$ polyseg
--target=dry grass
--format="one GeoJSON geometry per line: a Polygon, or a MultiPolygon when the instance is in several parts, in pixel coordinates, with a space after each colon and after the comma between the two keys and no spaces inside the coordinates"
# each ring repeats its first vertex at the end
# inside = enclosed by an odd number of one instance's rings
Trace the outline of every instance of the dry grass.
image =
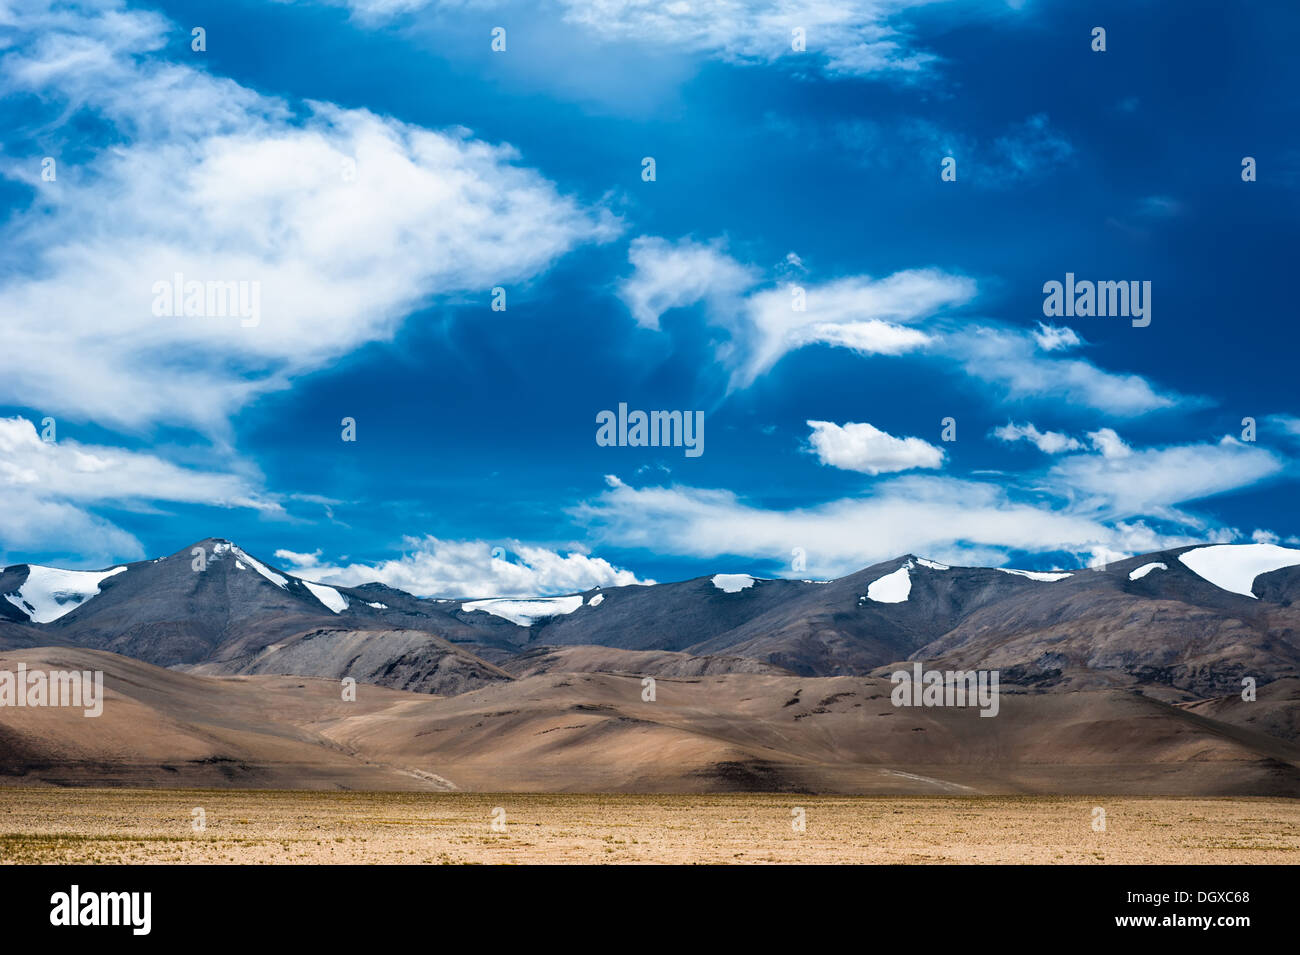
{"type": "Polygon", "coordinates": [[[0,789],[0,863],[1028,863],[1300,863],[1300,801],[1245,798],[1035,797],[822,797],[779,795],[550,795],[512,794],[0,789]],[[499,806],[506,811],[506,832],[492,831],[492,811],[499,806]],[[799,806],[806,811],[806,831],[793,831],[791,810],[799,806]],[[1092,830],[1093,807],[1106,808],[1106,832],[1092,830]],[[192,830],[192,809],[205,809],[206,830],[192,830]]]}

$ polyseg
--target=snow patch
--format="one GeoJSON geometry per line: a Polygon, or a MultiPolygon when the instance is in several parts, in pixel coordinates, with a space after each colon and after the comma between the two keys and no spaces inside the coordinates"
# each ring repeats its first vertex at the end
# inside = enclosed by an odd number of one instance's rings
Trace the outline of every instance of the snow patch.
{"type": "Polygon", "coordinates": [[[910,594],[911,583],[909,571],[914,565],[909,561],[895,571],[881,577],[870,584],[867,591],[867,598],[876,602],[889,603],[899,603],[907,601],[910,594]]]}
{"type": "Polygon", "coordinates": [[[338,615],[349,606],[347,598],[334,588],[324,585],[303,580],[304,585],[322,604],[338,615]]]}
{"type": "Polygon", "coordinates": [[[388,609],[387,605],[380,602],[367,602],[366,605],[373,608],[378,609],[388,609]]]}
{"type": "Polygon", "coordinates": [[[1151,562],[1143,565],[1130,572],[1129,579],[1133,581],[1141,579],[1156,570],[1168,570],[1167,565],[1161,562],[1151,562]]]}
{"type": "Polygon", "coordinates": [[[943,564],[923,558],[916,558],[916,563],[927,568],[938,571],[946,571],[951,568],[947,565],[943,564]]]}
{"type": "Polygon", "coordinates": [[[746,574],[717,574],[711,579],[714,587],[726,593],[736,593],[753,586],[756,579],[746,574]]]}
{"type": "Polygon", "coordinates": [[[1287,567],[1300,565],[1300,549],[1285,548],[1274,544],[1226,544],[1197,548],[1179,555],[1179,560],[1196,574],[1221,589],[1254,598],[1253,583],[1259,575],[1287,567]]]}
{"type": "Polygon", "coordinates": [[[600,605],[604,600],[606,596],[602,593],[597,593],[591,597],[587,605],[590,607],[595,607],[600,605]]]}
{"type": "Polygon", "coordinates": [[[1071,572],[1041,572],[1002,568],[995,568],[1001,572],[1021,576],[1038,581],[1053,582],[1072,576],[1071,572]]]}
{"type": "Polygon", "coordinates": [[[268,567],[250,556],[240,548],[227,541],[216,541],[212,546],[213,559],[217,559],[225,554],[230,553],[236,557],[236,566],[240,569],[245,569],[244,564],[250,566],[262,576],[282,589],[287,589],[288,579],[272,570],[268,567]]]}
{"type": "Polygon", "coordinates": [[[5,595],[6,599],[25,613],[34,623],[49,623],[62,617],[99,593],[99,586],[102,581],[127,570],[124,565],[107,571],[74,571],[29,564],[28,577],[16,593],[5,595]]]}
{"type": "Polygon", "coordinates": [[[559,615],[572,613],[583,604],[583,597],[579,595],[561,597],[526,599],[495,598],[469,602],[461,605],[461,610],[468,612],[479,610],[505,619],[520,626],[531,626],[538,621],[559,615]]]}
{"type": "Polygon", "coordinates": [[[233,547],[233,552],[262,576],[282,589],[287,589],[287,578],[273,571],[268,567],[252,558],[238,547],[233,547]]]}

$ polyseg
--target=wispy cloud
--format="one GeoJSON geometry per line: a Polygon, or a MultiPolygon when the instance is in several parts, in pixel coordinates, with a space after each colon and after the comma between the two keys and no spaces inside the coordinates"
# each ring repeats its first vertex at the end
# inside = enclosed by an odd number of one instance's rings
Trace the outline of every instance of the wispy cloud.
{"type": "MultiPolygon", "coordinates": [[[[737,64],[786,64],[793,68],[814,69],[829,76],[911,75],[935,65],[937,58],[914,41],[903,21],[908,10],[939,4],[945,0],[716,0],[706,3],[662,3],[639,0],[555,0],[565,20],[599,39],[707,56],[737,64]],[[796,50],[796,29],[802,33],[804,49],[796,50]]],[[[363,25],[384,24],[422,13],[434,14],[467,6],[515,14],[532,6],[507,0],[359,0],[329,0],[350,7],[363,25]]]]}
{"type": "Polygon", "coordinates": [[[825,140],[861,166],[914,173],[915,178],[939,178],[941,160],[951,156],[956,162],[957,182],[972,182],[981,188],[996,189],[1010,188],[1037,179],[1073,161],[1076,151],[1071,141],[1052,124],[1047,114],[1035,114],[1009,125],[995,136],[981,136],[946,127],[931,120],[911,117],[893,120],[857,118],[834,123],[828,130],[809,122],[783,120],[775,116],[769,117],[769,128],[805,139],[825,140]]]}
{"type": "Polygon", "coordinates": [[[718,358],[730,372],[730,388],[746,388],[789,353],[816,344],[846,348],[867,356],[921,354],[953,363],[974,380],[986,383],[993,400],[1019,402],[1054,398],[1121,416],[1134,416],[1198,401],[1158,390],[1140,375],[1108,372],[1082,358],[1055,356],[1083,342],[1072,329],[1041,325],[1033,332],[996,324],[949,318],[946,313],[975,299],[978,285],[970,277],[935,268],[905,269],[879,279],[866,275],[846,275],[826,282],[782,281],[736,261],[719,242],[701,244],[688,238],[674,242],[644,236],[633,241],[630,256],[633,272],[621,285],[621,294],[639,325],[656,329],[664,310],[703,303],[706,320],[724,330],[728,337],[718,345],[718,358]]]}
{"type": "Polygon", "coordinates": [[[1015,402],[1056,399],[1119,416],[1130,417],[1183,405],[1196,405],[1199,400],[1159,390],[1140,375],[1108,372],[1083,359],[1053,357],[1041,353],[1034,335],[1006,327],[976,325],[951,330],[934,348],[956,361],[971,378],[988,383],[1001,400],[1015,402]]]}
{"type": "Polygon", "coordinates": [[[749,558],[757,566],[781,567],[794,547],[805,550],[808,574],[839,575],[909,552],[953,563],[998,565],[1019,552],[1075,554],[1080,566],[1098,555],[1127,555],[1210,540],[1227,540],[1236,535],[1231,529],[1160,530],[1137,518],[1103,520],[1098,514],[1084,512],[989,481],[918,475],[882,479],[864,496],[839,499],[805,508],[777,509],[755,505],[732,491],[678,485],[636,488],[612,476],[605,491],[573,509],[574,518],[588,525],[595,540],[625,548],[641,548],[657,554],[702,558],[736,555],[749,558]]]}
{"type": "MultiPolygon", "coordinates": [[[[862,494],[800,508],[777,509],[752,503],[733,491],[679,485],[634,487],[616,477],[606,477],[607,489],[571,510],[574,517],[589,528],[593,540],[614,546],[699,558],[746,555],[758,565],[779,566],[795,546],[805,550],[810,571],[837,575],[908,552],[956,563],[1000,563],[1017,553],[1071,555],[1080,566],[1188,544],[1235,540],[1242,533],[1186,509],[1215,495],[1252,487],[1277,476],[1287,463],[1275,453],[1226,437],[1219,441],[1134,449],[1110,428],[1088,434],[1089,450],[1080,440],[1054,435],[1070,452],[1046,469],[1000,481],[911,474],[877,480],[862,494]]],[[[1020,434],[1048,437],[1031,426],[1014,426],[1020,434]]]]}
{"type": "Polygon", "coordinates": [[[1120,517],[1138,514],[1182,522],[1192,528],[1204,523],[1176,506],[1256,484],[1281,473],[1287,463],[1272,451],[1225,436],[1220,441],[1138,449],[1131,448],[1111,429],[1102,429],[1089,435],[1097,453],[1072,455],[1057,462],[1048,473],[1048,480],[1071,493],[1074,508],[1108,517],[1120,517]]]}
{"type": "Polygon", "coordinates": [[[619,294],[640,326],[658,330],[660,317],[668,310],[708,300],[715,312],[724,313],[735,308],[743,293],[754,286],[760,278],[757,270],[742,265],[729,255],[722,239],[702,244],[688,237],[674,242],[659,237],[641,236],[630,242],[628,259],[635,271],[619,285],[619,294]]]}
{"type": "Polygon", "coordinates": [[[251,509],[268,515],[282,512],[280,504],[261,490],[259,476],[230,471],[183,468],[152,454],[64,439],[46,443],[29,419],[0,417],[0,556],[28,551],[67,551],[89,562],[144,556],[139,540],[110,521],[94,514],[92,508],[104,505],[137,509],[153,507],[157,502],[202,504],[222,507],[251,509]]]}
{"type": "Polygon", "coordinates": [[[1009,443],[1024,440],[1028,441],[1045,453],[1054,454],[1082,449],[1083,445],[1079,440],[1059,432],[1041,431],[1031,423],[1019,425],[1012,422],[994,429],[993,435],[1000,440],[1009,443]]]}

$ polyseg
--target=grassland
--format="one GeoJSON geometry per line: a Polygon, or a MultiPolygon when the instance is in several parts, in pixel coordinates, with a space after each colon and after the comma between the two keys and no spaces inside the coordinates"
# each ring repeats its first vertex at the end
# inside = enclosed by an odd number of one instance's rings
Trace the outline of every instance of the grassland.
{"type": "Polygon", "coordinates": [[[728,863],[1300,863],[1300,801],[1246,798],[1048,797],[827,797],[784,795],[606,795],[318,792],[201,790],[0,789],[0,863],[295,863],[299,864],[728,863]],[[1094,830],[1094,807],[1105,808],[1105,831],[1094,830]],[[505,831],[493,831],[495,809],[504,810],[505,831]],[[796,808],[804,810],[805,830],[795,830],[796,808]],[[195,831],[196,809],[202,809],[203,829],[195,831]]]}

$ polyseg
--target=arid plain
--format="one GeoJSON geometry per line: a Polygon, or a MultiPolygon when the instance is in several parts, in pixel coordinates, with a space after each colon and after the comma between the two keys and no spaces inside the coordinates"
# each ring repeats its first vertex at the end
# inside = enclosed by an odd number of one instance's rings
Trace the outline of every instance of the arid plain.
{"type": "Polygon", "coordinates": [[[0,863],[1124,863],[1300,863],[1300,800],[1294,799],[1300,754],[1287,738],[1297,681],[1276,681],[1249,708],[1226,699],[1187,705],[1116,689],[1005,693],[997,720],[954,709],[899,710],[889,704],[889,681],[873,678],[803,678],[751,672],[659,679],[657,699],[646,702],[635,674],[549,671],[447,698],[366,685],[347,703],[333,680],[288,676],[200,677],[97,651],[42,647],[0,654],[0,666],[106,670],[104,713],[94,720],[68,708],[6,708],[0,725],[0,863]]]}
{"type": "Polygon", "coordinates": [[[724,864],[771,863],[1045,863],[1098,864],[1131,863],[1300,863],[1300,802],[1258,798],[850,797],[747,795],[638,795],[397,793],[183,790],[0,789],[0,863],[332,863],[336,864],[689,863],[724,864]],[[1093,827],[1097,808],[1105,809],[1105,831],[1093,827]]]}

